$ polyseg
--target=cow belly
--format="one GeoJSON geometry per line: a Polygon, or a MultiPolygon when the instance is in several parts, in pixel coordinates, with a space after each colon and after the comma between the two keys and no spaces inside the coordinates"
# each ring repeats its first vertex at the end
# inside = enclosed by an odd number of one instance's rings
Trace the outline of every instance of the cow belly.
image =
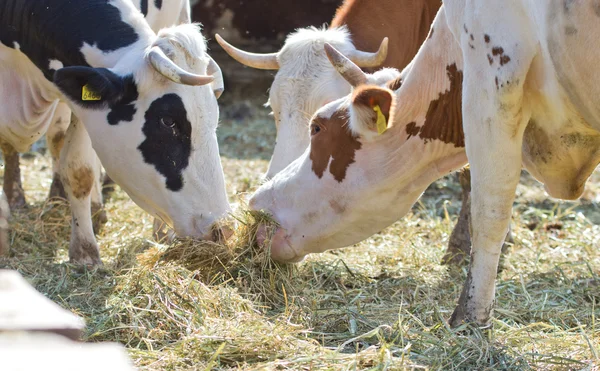
{"type": "Polygon", "coordinates": [[[546,18],[546,34],[547,50],[555,71],[557,80],[575,108],[584,119],[596,130],[600,130],[600,76],[597,72],[600,58],[600,49],[595,47],[600,36],[600,6],[597,1],[588,0],[563,2],[555,0],[546,18]]]}
{"type": "Polygon", "coordinates": [[[550,196],[562,199],[571,200],[579,198],[582,194],[587,180],[600,161],[600,133],[588,126],[578,115],[574,115],[557,128],[554,123],[542,122],[533,117],[525,130],[523,145],[523,162],[525,167],[536,179],[544,184],[546,190],[550,196]]]}
{"type": "Polygon", "coordinates": [[[28,59],[19,58],[20,52],[1,46],[0,55],[0,103],[0,138],[13,146],[20,152],[24,152],[45,133],[51,122],[53,115],[58,103],[56,96],[46,85],[50,85],[28,59]]]}

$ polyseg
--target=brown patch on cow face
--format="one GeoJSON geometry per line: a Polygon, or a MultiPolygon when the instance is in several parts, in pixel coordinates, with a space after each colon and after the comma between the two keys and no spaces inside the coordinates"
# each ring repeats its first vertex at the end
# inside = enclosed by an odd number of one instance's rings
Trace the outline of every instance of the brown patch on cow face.
{"type": "Polygon", "coordinates": [[[394,80],[390,81],[387,85],[390,90],[394,91],[398,90],[401,86],[403,81],[402,77],[399,77],[394,80]]]}
{"type": "Polygon", "coordinates": [[[447,75],[451,83],[450,89],[440,94],[438,98],[430,102],[424,123],[422,127],[417,126],[413,121],[406,126],[406,131],[409,138],[417,135],[426,142],[429,140],[440,140],[446,143],[452,143],[457,147],[464,147],[465,143],[462,122],[462,90],[463,72],[457,69],[456,64],[447,66],[447,75]]]}
{"type": "Polygon", "coordinates": [[[490,41],[490,36],[486,34],[484,34],[484,39],[485,43],[489,43],[490,41]]]}
{"type": "Polygon", "coordinates": [[[345,178],[348,167],[355,162],[355,152],[361,148],[361,143],[354,136],[347,127],[348,123],[348,115],[346,110],[341,110],[335,112],[329,119],[321,117],[316,117],[311,124],[311,143],[310,158],[312,162],[312,171],[321,179],[330,162],[329,170],[337,182],[341,183],[345,178]]]}
{"type": "Polygon", "coordinates": [[[94,175],[92,170],[89,166],[85,166],[68,172],[68,183],[74,196],[79,199],[83,198],[90,194],[93,185],[94,179],[94,175]]]}

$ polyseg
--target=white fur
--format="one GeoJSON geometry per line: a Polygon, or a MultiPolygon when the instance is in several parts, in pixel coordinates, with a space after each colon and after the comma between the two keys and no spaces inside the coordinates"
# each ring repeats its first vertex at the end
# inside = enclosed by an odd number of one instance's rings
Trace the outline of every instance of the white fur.
{"type": "Polygon", "coordinates": [[[278,54],[279,70],[270,89],[269,104],[272,108],[278,131],[276,143],[266,177],[271,178],[303,153],[308,146],[309,142],[308,124],[312,115],[322,106],[343,96],[350,92],[350,86],[333,68],[324,51],[324,44],[329,43],[341,51],[348,53],[355,49],[352,43],[349,32],[345,27],[332,29],[320,29],[313,27],[298,30],[288,36],[282,49],[278,54]]]}

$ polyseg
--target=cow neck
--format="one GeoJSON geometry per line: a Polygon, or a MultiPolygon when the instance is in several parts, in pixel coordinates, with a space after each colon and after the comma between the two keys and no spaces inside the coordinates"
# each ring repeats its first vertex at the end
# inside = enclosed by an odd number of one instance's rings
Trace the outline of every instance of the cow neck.
{"type": "Polygon", "coordinates": [[[104,0],[71,1],[67,0],[6,0],[0,7],[0,42],[11,48],[18,48],[43,72],[45,77],[51,82],[56,66],[50,65],[50,60],[65,66],[111,67],[129,51],[131,45],[141,42],[153,33],[148,25],[141,21],[141,15],[135,13],[133,5],[123,1],[108,2],[104,0]]]}
{"type": "Polygon", "coordinates": [[[443,9],[434,22],[430,36],[410,65],[410,69],[403,71],[402,82],[396,93],[396,105],[388,138],[392,142],[387,144],[390,158],[397,157],[394,161],[387,161],[394,169],[388,169],[387,173],[393,173],[400,177],[413,173],[413,178],[425,177],[422,182],[430,182],[466,164],[465,142],[462,121],[462,58],[460,50],[446,24],[443,9]]]}

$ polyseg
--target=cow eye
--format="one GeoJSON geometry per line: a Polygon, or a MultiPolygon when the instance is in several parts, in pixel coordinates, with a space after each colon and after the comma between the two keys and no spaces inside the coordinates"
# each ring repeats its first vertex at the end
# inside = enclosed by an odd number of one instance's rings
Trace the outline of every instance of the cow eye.
{"type": "Polygon", "coordinates": [[[160,120],[161,125],[162,125],[169,128],[174,128],[176,125],[176,123],[174,119],[170,117],[161,117],[160,120]]]}
{"type": "Polygon", "coordinates": [[[311,127],[311,135],[313,136],[317,134],[322,130],[320,126],[317,124],[312,124],[311,127]]]}

